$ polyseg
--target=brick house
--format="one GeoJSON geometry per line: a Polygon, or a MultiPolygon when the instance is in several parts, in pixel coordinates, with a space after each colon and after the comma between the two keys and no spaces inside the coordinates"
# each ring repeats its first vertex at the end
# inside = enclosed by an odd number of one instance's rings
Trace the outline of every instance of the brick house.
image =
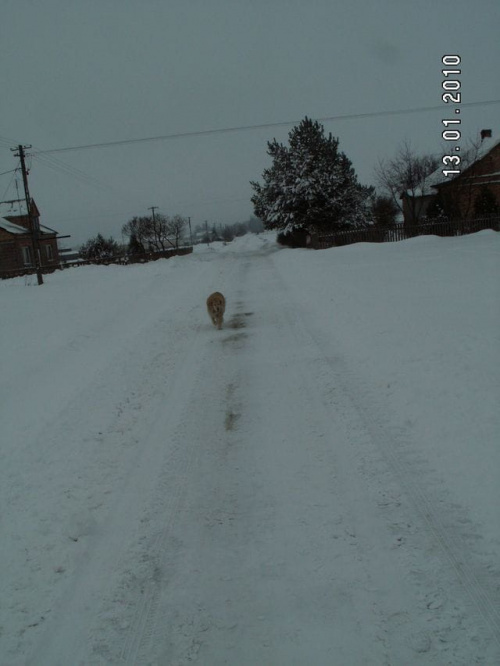
{"type": "Polygon", "coordinates": [[[443,169],[456,169],[456,166],[442,166],[428,177],[425,190],[420,195],[412,196],[409,192],[402,194],[404,220],[405,224],[413,224],[413,210],[418,212],[418,220],[425,216],[430,206],[434,203],[439,203],[449,217],[460,219],[469,219],[483,216],[478,213],[479,204],[478,197],[486,198],[500,209],[500,141],[492,142],[491,130],[481,130],[481,144],[465,154],[461,164],[458,168],[462,169],[460,174],[451,178],[442,175],[443,169]]]}
{"type": "MultiPolygon", "coordinates": [[[[29,224],[29,219],[25,202],[21,200],[0,203],[0,273],[20,272],[34,268],[34,254],[33,239],[29,224]]],[[[58,232],[39,224],[40,212],[32,199],[32,219],[38,230],[38,237],[40,264],[42,269],[49,269],[59,267],[59,257],[57,241],[58,232]]]]}

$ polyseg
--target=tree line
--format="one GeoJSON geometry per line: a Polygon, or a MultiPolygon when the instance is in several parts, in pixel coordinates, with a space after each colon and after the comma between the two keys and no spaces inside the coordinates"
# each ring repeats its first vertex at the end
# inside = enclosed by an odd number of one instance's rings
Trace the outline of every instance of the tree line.
{"type": "Polygon", "coordinates": [[[106,238],[100,233],[86,241],[79,249],[80,256],[86,260],[106,259],[116,257],[125,254],[131,256],[149,253],[154,253],[178,248],[184,244],[199,243],[208,243],[218,241],[230,242],[236,237],[251,233],[258,233],[264,230],[264,226],[261,220],[251,217],[248,221],[231,224],[219,224],[213,223],[209,226],[208,222],[197,225],[192,232],[189,226],[188,218],[177,215],[170,216],[157,213],[153,216],[134,217],[122,226],[122,236],[127,239],[126,245],[122,246],[112,237],[106,238]]]}

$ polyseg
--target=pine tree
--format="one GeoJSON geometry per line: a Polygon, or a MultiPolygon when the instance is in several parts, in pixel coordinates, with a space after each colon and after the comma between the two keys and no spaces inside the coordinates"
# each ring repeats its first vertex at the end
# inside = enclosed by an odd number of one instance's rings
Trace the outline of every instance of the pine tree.
{"type": "Polygon", "coordinates": [[[327,233],[338,230],[365,226],[369,218],[369,200],[373,189],[361,186],[350,161],[343,152],[339,151],[339,141],[330,134],[326,136],[321,124],[306,117],[299,125],[293,128],[289,134],[289,146],[285,146],[274,140],[268,143],[267,153],[273,160],[272,166],[263,172],[263,184],[251,182],[254,193],[251,200],[254,205],[255,215],[263,221],[265,228],[282,230],[286,233],[312,231],[327,233]]]}
{"type": "Polygon", "coordinates": [[[130,255],[143,254],[145,253],[144,245],[140,242],[136,233],[132,232],[130,236],[128,247],[128,252],[130,255]]]}

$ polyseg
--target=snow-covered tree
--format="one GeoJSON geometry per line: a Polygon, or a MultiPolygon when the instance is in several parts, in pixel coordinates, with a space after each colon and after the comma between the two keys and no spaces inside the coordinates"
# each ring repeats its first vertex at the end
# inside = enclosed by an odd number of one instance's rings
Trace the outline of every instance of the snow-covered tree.
{"type": "Polygon", "coordinates": [[[262,173],[263,183],[250,182],[255,193],[251,198],[256,216],[263,221],[265,228],[281,230],[287,234],[295,232],[312,231],[324,233],[365,226],[370,218],[369,207],[372,188],[360,186],[350,160],[338,149],[339,141],[330,134],[326,136],[322,124],[306,117],[299,125],[293,128],[289,134],[289,147],[279,143],[275,139],[269,143],[267,152],[274,163],[262,173]]]}
{"type": "Polygon", "coordinates": [[[108,259],[118,255],[119,253],[119,247],[117,242],[111,237],[105,239],[100,233],[94,238],[90,239],[80,247],[79,254],[86,260],[99,260],[108,259]]]}

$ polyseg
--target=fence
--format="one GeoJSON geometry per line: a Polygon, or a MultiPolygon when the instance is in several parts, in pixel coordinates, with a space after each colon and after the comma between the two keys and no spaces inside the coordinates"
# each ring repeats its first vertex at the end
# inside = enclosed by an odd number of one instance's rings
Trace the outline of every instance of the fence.
{"type": "Polygon", "coordinates": [[[324,249],[362,242],[369,243],[376,243],[395,242],[423,235],[434,235],[445,237],[466,235],[487,229],[492,229],[500,232],[500,216],[467,220],[439,220],[411,226],[399,226],[392,228],[383,228],[373,227],[339,232],[335,234],[319,236],[312,239],[311,246],[317,249],[324,249]]]}
{"type": "MultiPolygon", "coordinates": [[[[89,265],[126,265],[140,263],[145,263],[163,258],[167,258],[178,255],[180,256],[189,254],[193,252],[193,246],[189,246],[157,252],[152,252],[141,254],[127,255],[101,259],[72,261],[71,263],[60,263],[56,265],[48,266],[43,266],[40,271],[44,274],[49,274],[59,270],[66,270],[70,268],[89,265]]],[[[36,274],[36,269],[32,267],[28,268],[8,271],[0,271],[0,279],[6,279],[36,274]]]]}

